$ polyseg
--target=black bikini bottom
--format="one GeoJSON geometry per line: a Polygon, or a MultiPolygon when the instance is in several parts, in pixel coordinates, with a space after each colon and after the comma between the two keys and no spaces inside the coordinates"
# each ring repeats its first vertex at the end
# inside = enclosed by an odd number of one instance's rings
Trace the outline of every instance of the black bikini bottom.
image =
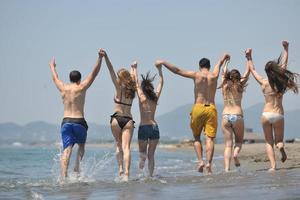
{"type": "Polygon", "coordinates": [[[129,121],[133,120],[132,117],[126,116],[122,116],[118,114],[120,113],[115,112],[117,113],[115,113],[112,115],[111,116],[110,125],[112,122],[113,118],[115,118],[116,119],[118,124],[121,129],[123,129],[129,121]]]}

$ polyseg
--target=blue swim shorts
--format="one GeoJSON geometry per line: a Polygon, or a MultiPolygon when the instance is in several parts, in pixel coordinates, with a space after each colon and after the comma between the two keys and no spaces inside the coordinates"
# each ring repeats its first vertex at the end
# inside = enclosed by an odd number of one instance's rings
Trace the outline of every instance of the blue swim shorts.
{"type": "Polygon", "coordinates": [[[64,118],[61,125],[61,134],[63,145],[63,149],[68,148],[66,147],[71,146],[73,147],[75,143],[80,144],[85,144],[87,136],[87,131],[88,127],[86,121],[85,122],[84,118],[64,118]]]}
{"type": "Polygon", "coordinates": [[[155,125],[143,125],[139,126],[138,131],[138,140],[148,140],[148,139],[152,140],[159,139],[160,137],[158,125],[154,124],[155,125]]]}

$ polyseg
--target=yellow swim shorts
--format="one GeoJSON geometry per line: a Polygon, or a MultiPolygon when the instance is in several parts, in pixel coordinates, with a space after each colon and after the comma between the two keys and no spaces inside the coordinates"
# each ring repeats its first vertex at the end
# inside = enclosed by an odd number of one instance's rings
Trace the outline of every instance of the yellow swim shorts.
{"type": "Polygon", "coordinates": [[[210,105],[198,104],[194,104],[194,105],[190,114],[191,116],[190,125],[192,130],[195,137],[199,136],[201,133],[200,131],[203,129],[206,135],[210,137],[215,138],[216,137],[217,127],[217,111],[215,105],[209,104],[210,105]]]}

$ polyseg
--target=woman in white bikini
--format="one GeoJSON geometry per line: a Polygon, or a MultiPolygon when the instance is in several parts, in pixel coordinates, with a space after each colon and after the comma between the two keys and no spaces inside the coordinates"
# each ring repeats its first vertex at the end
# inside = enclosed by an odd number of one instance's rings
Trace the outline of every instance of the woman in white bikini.
{"type": "Polygon", "coordinates": [[[235,140],[234,144],[233,155],[235,166],[239,168],[240,164],[238,156],[242,146],[244,134],[244,126],[243,111],[241,106],[243,93],[247,83],[250,72],[248,65],[246,71],[242,77],[240,73],[237,69],[233,69],[230,71],[228,71],[228,66],[229,60],[226,60],[223,70],[222,83],[219,88],[222,88],[222,92],[224,100],[224,107],[222,117],[222,129],[224,136],[225,149],[224,150],[224,169],[227,173],[230,169],[230,164],[232,155],[233,141],[233,135],[235,140]]]}
{"type": "Polygon", "coordinates": [[[296,81],[298,74],[290,72],[287,68],[288,58],[288,48],[289,44],[286,40],[282,42],[283,48],[283,52],[277,61],[270,61],[266,63],[265,67],[265,71],[267,75],[268,79],[263,79],[257,72],[254,67],[251,54],[252,50],[247,48],[246,54],[247,62],[249,66],[251,72],[254,77],[261,86],[263,93],[265,97],[265,103],[262,115],[261,120],[266,142],[266,152],[270,162],[270,167],[269,171],[276,171],[276,164],[274,150],[273,146],[275,145],[280,151],[281,155],[281,161],[284,162],[287,158],[284,148],[283,137],[284,139],[284,111],[282,103],[283,96],[287,90],[291,90],[295,93],[298,93],[298,87],[296,81]]]}
{"type": "Polygon", "coordinates": [[[158,70],[160,79],[156,91],[154,91],[154,87],[152,83],[154,81],[154,77],[150,77],[148,72],[146,76],[142,75],[142,79],[141,84],[139,83],[137,69],[137,64],[135,61],[132,66],[134,72],[137,92],[139,100],[140,114],[141,119],[138,132],[138,139],[140,156],[139,167],[140,170],[143,170],[145,162],[148,157],[148,168],[150,177],[152,178],[155,164],[154,156],[156,148],[160,138],[159,129],[156,121],[155,120],[155,114],[157,105],[163,86],[163,77],[161,65],[157,63],[156,66],[158,70]]]}
{"type": "Polygon", "coordinates": [[[131,153],[130,148],[132,136],[133,135],[134,123],[131,112],[132,102],[135,96],[135,83],[133,77],[132,70],[130,74],[129,71],[123,68],[118,70],[117,74],[115,73],[112,65],[108,57],[106,52],[102,49],[100,53],[104,57],[111,76],[111,78],[116,90],[116,94],[114,98],[115,106],[114,113],[111,117],[111,121],[110,121],[112,133],[115,139],[116,145],[116,155],[118,163],[119,171],[119,175],[122,181],[128,181],[130,167],[131,161],[131,153]]]}

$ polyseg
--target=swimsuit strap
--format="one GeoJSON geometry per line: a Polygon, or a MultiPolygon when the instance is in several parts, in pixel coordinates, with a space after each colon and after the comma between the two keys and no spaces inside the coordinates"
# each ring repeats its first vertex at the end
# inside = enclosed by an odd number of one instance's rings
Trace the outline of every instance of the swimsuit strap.
{"type": "Polygon", "coordinates": [[[114,102],[117,104],[119,104],[127,106],[132,106],[132,102],[131,104],[129,104],[122,102],[122,88],[121,90],[121,96],[120,101],[117,100],[115,96],[114,98],[114,102]]]}
{"type": "Polygon", "coordinates": [[[228,102],[231,103],[241,101],[241,99],[237,99],[231,98],[233,99],[224,99],[224,102],[228,102]]]}

